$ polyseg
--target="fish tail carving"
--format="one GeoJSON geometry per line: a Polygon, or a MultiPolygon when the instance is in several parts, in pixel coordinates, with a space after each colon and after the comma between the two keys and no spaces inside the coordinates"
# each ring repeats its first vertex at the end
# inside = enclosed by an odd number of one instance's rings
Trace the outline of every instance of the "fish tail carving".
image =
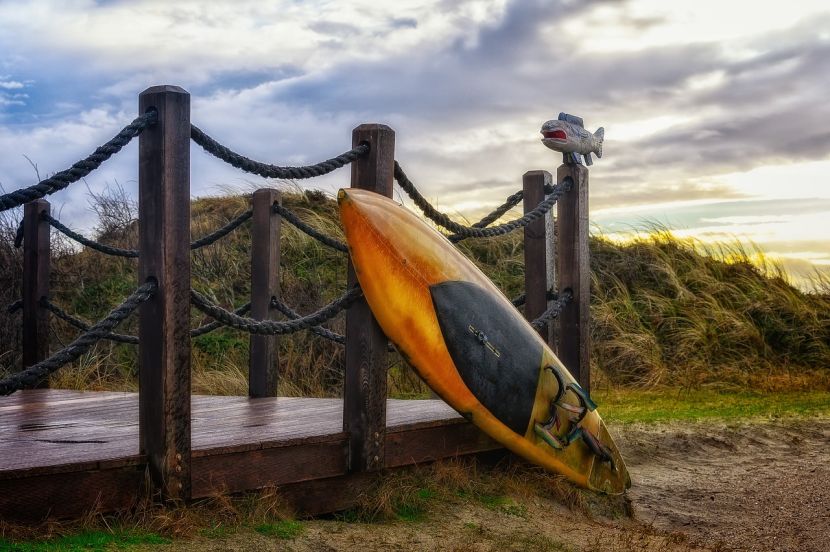
{"type": "Polygon", "coordinates": [[[599,127],[594,134],[597,142],[597,146],[596,153],[598,158],[602,158],[602,154],[604,138],[604,127],[599,127]]]}

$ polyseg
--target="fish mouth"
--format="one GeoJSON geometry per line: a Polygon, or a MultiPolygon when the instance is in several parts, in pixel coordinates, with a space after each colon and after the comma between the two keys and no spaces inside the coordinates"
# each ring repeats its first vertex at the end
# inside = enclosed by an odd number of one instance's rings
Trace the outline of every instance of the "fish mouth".
{"type": "Polygon", "coordinates": [[[567,135],[565,131],[561,130],[554,130],[544,131],[543,129],[542,133],[544,138],[559,141],[567,141],[567,135]]]}

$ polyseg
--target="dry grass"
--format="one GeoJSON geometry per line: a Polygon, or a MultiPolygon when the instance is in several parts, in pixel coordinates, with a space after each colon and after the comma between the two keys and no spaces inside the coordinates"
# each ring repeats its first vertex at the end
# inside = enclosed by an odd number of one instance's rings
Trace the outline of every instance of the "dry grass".
{"type": "MultiPolygon", "coordinates": [[[[591,239],[592,263],[593,371],[597,385],[647,387],[666,385],[694,388],[715,383],[766,389],[830,388],[830,281],[817,276],[812,294],[789,285],[781,268],[757,251],[737,244],[706,246],[692,240],[680,240],[658,227],[650,236],[619,245],[599,237],[591,239]]],[[[52,285],[52,300],[91,322],[102,317],[136,287],[135,260],[106,257],[92,251],[79,251],[55,236],[52,285]]],[[[283,298],[301,313],[311,312],[344,291],[346,258],[286,224],[282,228],[281,290],[283,298]]],[[[343,348],[307,332],[280,338],[280,394],[335,397],[342,391],[343,348]]],[[[229,308],[245,303],[249,299],[250,229],[247,224],[214,245],[193,252],[193,286],[229,308]]],[[[248,336],[225,328],[193,340],[194,392],[210,394],[245,394],[247,388],[248,336]]],[[[101,343],[88,355],[58,373],[54,385],[76,389],[135,390],[136,355],[134,346],[101,343]]],[[[523,291],[522,235],[515,233],[490,240],[467,240],[459,246],[511,297],[523,291]]],[[[135,205],[116,187],[92,198],[92,209],[99,214],[98,240],[124,247],[136,247],[135,205]]],[[[334,201],[320,192],[285,191],[284,204],[321,230],[343,240],[334,201]]],[[[192,235],[200,237],[230,220],[249,206],[245,195],[196,199],[192,206],[192,235]]],[[[0,302],[7,304],[20,296],[20,251],[10,246],[18,223],[6,212],[0,216],[0,302]]],[[[18,369],[20,359],[19,314],[0,313],[0,374],[18,369]]],[[[396,397],[429,397],[429,391],[396,354],[390,354],[389,392],[396,397]]],[[[77,332],[60,321],[54,321],[51,347],[53,351],[70,342],[77,332]]],[[[340,334],[345,330],[342,316],[328,325],[340,334]]],[[[136,333],[134,318],[118,329],[124,333],[136,333]]],[[[210,321],[194,310],[193,327],[210,321]]]]}

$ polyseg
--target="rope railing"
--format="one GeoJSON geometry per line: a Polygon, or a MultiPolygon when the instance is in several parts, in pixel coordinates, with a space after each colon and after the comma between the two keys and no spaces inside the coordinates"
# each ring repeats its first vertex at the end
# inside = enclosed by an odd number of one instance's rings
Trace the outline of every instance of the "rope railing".
{"type": "Polygon", "coordinates": [[[196,290],[191,290],[191,302],[198,309],[225,325],[250,333],[261,335],[285,335],[312,328],[332,318],[347,308],[357,299],[362,296],[362,290],[356,287],[351,289],[333,301],[312,314],[288,321],[258,320],[237,315],[217,305],[196,290]]]}
{"type": "MultiPolygon", "coordinates": [[[[87,332],[91,329],[91,325],[77,317],[68,313],[60,307],[43,297],[40,302],[40,306],[48,310],[61,319],[83,332],[87,332]]],[[[139,341],[137,336],[113,333],[111,332],[101,337],[104,339],[121,343],[138,345],[139,341]]]]}
{"type": "Polygon", "coordinates": [[[302,166],[278,166],[256,161],[235,152],[210,137],[195,125],[191,125],[191,139],[210,154],[231,165],[246,172],[267,178],[290,179],[306,179],[324,175],[349,164],[362,156],[367,154],[369,150],[369,145],[362,144],[338,156],[312,165],[302,166]]]}
{"type": "Polygon", "coordinates": [[[249,208],[248,210],[242,213],[230,221],[222,227],[207,235],[195,241],[190,244],[190,249],[193,250],[212,244],[229,234],[252,217],[253,210],[249,208]]]}
{"type": "MultiPolygon", "coordinates": [[[[340,344],[345,344],[345,336],[337,333],[321,326],[318,325],[309,327],[309,331],[321,337],[340,344]]],[[[280,300],[273,296],[271,300],[271,305],[284,315],[290,319],[295,320],[302,318],[302,315],[280,300]]]]}
{"type": "Polygon", "coordinates": [[[348,248],[345,243],[324,234],[320,231],[302,221],[296,214],[275,202],[272,208],[274,212],[278,214],[297,228],[314,239],[332,248],[342,252],[348,252],[348,248]]]}
{"type": "MultiPolygon", "coordinates": [[[[108,255],[135,258],[139,257],[139,251],[134,249],[126,249],[108,245],[88,238],[72,230],[50,215],[43,212],[41,216],[54,228],[71,239],[87,247],[108,255]]],[[[230,221],[222,227],[190,244],[190,249],[194,250],[214,243],[229,234],[252,217],[253,209],[249,209],[230,221]]],[[[15,240],[15,247],[20,247],[20,243],[15,240]]]]}
{"type": "MultiPolygon", "coordinates": [[[[526,295],[527,294],[523,293],[518,296],[512,299],[511,302],[517,308],[524,305],[526,302],[526,295]]],[[[546,299],[549,301],[555,300],[559,297],[557,293],[550,288],[546,293],[546,299]]]]}
{"type": "MultiPolygon", "coordinates": [[[[448,238],[454,242],[473,237],[491,237],[505,234],[526,226],[544,216],[558,200],[565,193],[571,189],[572,183],[568,178],[546,190],[547,197],[532,210],[519,218],[497,226],[487,227],[466,226],[451,220],[449,216],[439,211],[423,197],[401,168],[399,164],[395,161],[394,170],[394,178],[403,189],[430,220],[453,233],[448,238]]],[[[513,200],[516,194],[513,195],[508,203],[513,200]]],[[[482,220],[489,219],[489,216],[482,220]]]]}
{"type": "MultiPolygon", "coordinates": [[[[224,325],[220,322],[215,320],[211,322],[190,330],[190,337],[199,337],[217,329],[224,325]]],[[[237,315],[244,315],[251,309],[251,303],[249,302],[234,310],[233,313],[237,315]]]]}
{"type": "Polygon", "coordinates": [[[89,239],[78,233],[72,230],[50,215],[42,212],[41,216],[45,220],[54,228],[71,239],[87,247],[108,255],[132,258],[137,258],[139,254],[138,250],[132,249],[125,249],[105,244],[89,239]]]}
{"type": "Polygon", "coordinates": [[[573,298],[573,294],[569,288],[560,293],[550,306],[537,318],[532,321],[531,324],[534,328],[539,329],[543,327],[548,322],[558,317],[561,313],[567,304],[571,302],[573,298]]]}
{"type": "Polygon", "coordinates": [[[475,228],[485,228],[497,220],[520,202],[521,202],[524,196],[524,190],[520,190],[509,196],[502,205],[498,207],[480,220],[472,225],[475,228]]]}
{"type": "MultiPolygon", "coordinates": [[[[191,290],[191,302],[197,309],[215,319],[209,323],[190,330],[191,336],[196,337],[225,326],[259,335],[282,335],[307,329],[319,336],[341,344],[345,343],[345,337],[319,325],[350,306],[363,293],[357,286],[312,314],[303,316],[283,302],[273,298],[271,304],[289,320],[257,320],[244,316],[250,309],[250,302],[232,311],[221,307],[196,290],[191,290]]],[[[545,185],[545,198],[535,208],[518,218],[495,226],[491,226],[525,198],[522,189],[507,197],[503,204],[470,226],[458,223],[429,203],[405,174],[399,163],[394,161],[394,179],[429,219],[449,232],[448,237],[454,243],[465,239],[500,236],[524,227],[544,216],[573,185],[569,177],[555,185],[545,185]]],[[[41,306],[84,333],[71,344],[48,359],[21,373],[0,382],[0,393],[33,383],[81,355],[95,342],[101,339],[136,345],[139,337],[115,333],[111,330],[154,291],[145,284],[100,322],[92,325],[70,314],[44,297],[41,306]]],[[[92,154],[63,171],[32,186],[0,196],[0,211],[9,209],[60,190],[89,174],[157,120],[157,112],[151,111],[138,117],[92,154]]],[[[241,170],[267,178],[304,179],[324,175],[349,164],[368,153],[371,146],[363,143],[340,155],[312,165],[291,167],[273,165],[256,161],[235,152],[210,137],[195,125],[191,125],[191,139],[210,154],[241,170]]],[[[72,230],[47,213],[42,213],[43,219],[59,232],[85,246],[108,255],[135,258],[139,256],[139,250],[115,247],[92,240],[72,230]]],[[[345,243],[305,222],[296,213],[274,202],[273,211],[301,231],[321,243],[339,251],[349,253],[345,243]]],[[[190,244],[191,251],[212,244],[231,233],[252,217],[253,209],[249,208],[219,228],[190,244]]],[[[547,300],[552,302],[546,311],[531,323],[536,329],[556,318],[573,296],[569,289],[559,295],[549,290],[547,300]]],[[[15,234],[15,245],[19,247],[23,240],[23,222],[15,234]]],[[[527,297],[523,294],[510,301],[518,308],[525,304],[527,297]]],[[[16,301],[7,307],[9,314],[21,309],[23,301],[16,301]]]]}
{"type": "Polygon", "coordinates": [[[46,179],[34,185],[7,193],[0,196],[0,211],[11,209],[56,192],[85,177],[120,150],[145,129],[156,122],[158,114],[154,111],[150,111],[136,118],[109,141],[96,149],[93,153],[84,159],[77,162],[68,169],[61,171],[46,179]]]}
{"type": "MultiPolygon", "coordinates": [[[[58,306],[44,298],[41,300],[40,305],[71,325],[82,331],[87,331],[91,328],[90,324],[75,316],[70,314],[58,306]]],[[[104,336],[103,339],[126,344],[131,344],[135,345],[139,344],[139,336],[111,333],[104,336]]],[[[214,321],[189,330],[191,337],[198,337],[222,327],[221,322],[214,321]]],[[[250,302],[241,306],[234,310],[234,314],[241,315],[247,313],[250,309],[250,302]]],[[[22,308],[22,300],[12,304],[20,303],[22,308]]]]}
{"type": "Polygon", "coordinates": [[[55,353],[50,357],[0,381],[0,395],[8,395],[18,390],[35,385],[46,377],[66,364],[75,360],[88,351],[91,346],[106,336],[144,302],[150,298],[157,290],[157,283],[152,280],[140,286],[121,304],[110,312],[105,318],[98,322],[66,347],[55,353]]]}

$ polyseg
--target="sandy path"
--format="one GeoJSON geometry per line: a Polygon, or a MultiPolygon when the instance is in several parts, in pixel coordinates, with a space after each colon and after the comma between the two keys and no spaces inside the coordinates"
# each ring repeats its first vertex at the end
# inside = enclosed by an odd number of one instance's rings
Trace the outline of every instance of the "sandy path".
{"type": "Polygon", "coordinates": [[[730,550],[776,551],[793,550],[823,552],[830,551],[830,420],[824,419],[816,422],[796,421],[780,421],[726,425],[699,424],[629,427],[619,432],[624,454],[629,464],[634,482],[630,495],[636,516],[662,530],[679,531],[689,535],[692,542],[730,550]]]}

